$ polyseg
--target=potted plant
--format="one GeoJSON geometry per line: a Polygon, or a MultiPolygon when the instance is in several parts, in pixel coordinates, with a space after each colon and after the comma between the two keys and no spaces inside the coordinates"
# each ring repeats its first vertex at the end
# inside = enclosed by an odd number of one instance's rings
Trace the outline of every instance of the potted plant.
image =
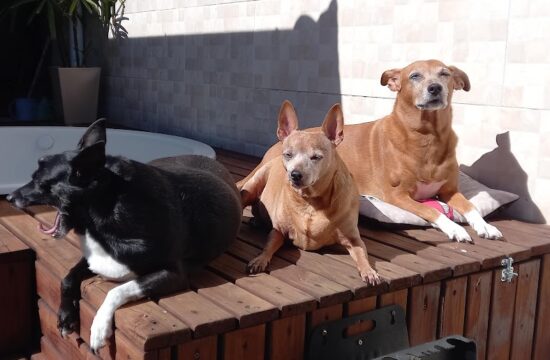
{"type": "Polygon", "coordinates": [[[123,17],[125,0],[20,0],[11,5],[12,10],[23,7],[32,8],[28,22],[34,21],[38,16],[42,16],[49,30],[49,40],[54,44],[58,60],[61,66],[52,68],[53,89],[56,108],[63,117],[66,124],[88,124],[96,120],[101,67],[90,66],[86,60],[89,43],[85,37],[84,25],[98,26],[101,38],[93,40],[100,41],[107,39],[110,30],[115,38],[126,37],[127,33],[121,23],[125,18],[123,17]]]}

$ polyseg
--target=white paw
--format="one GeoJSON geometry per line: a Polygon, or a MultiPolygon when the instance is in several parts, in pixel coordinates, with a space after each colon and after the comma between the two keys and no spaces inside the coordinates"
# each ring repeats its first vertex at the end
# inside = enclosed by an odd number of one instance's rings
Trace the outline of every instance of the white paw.
{"type": "Polygon", "coordinates": [[[470,236],[465,229],[461,226],[455,223],[443,215],[439,215],[439,216],[434,225],[440,229],[441,231],[445,233],[450,240],[455,240],[458,242],[473,242],[470,236]]]}
{"type": "Polygon", "coordinates": [[[475,226],[474,229],[480,237],[490,239],[499,239],[503,236],[501,232],[494,226],[487,223],[483,223],[485,224],[480,224],[475,226]]]}
{"type": "Polygon", "coordinates": [[[502,238],[502,233],[495,227],[487,223],[481,216],[477,211],[473,210],[463,215],[466,219],[470,225],[476,232],[480,237],[490,239],[497,239],[502,238]]]}
{"type": "Polygon", "coordinates": [[[112,333],[112,317],[102,315],[99,311],[94,318],[91,328],[90,339],[90,349],[96,354],[100,348],[106,345],[106,341],[111,337],[112,333]]]}
{"type": "Polygon", "coordinates": [[[464,228],[459,225],[455,224],[455,226],[447,231],[445,231],[446,234],[450,240],[455,240],[458,242],[472,242],[472,240],[470,236],[464,228]]]}

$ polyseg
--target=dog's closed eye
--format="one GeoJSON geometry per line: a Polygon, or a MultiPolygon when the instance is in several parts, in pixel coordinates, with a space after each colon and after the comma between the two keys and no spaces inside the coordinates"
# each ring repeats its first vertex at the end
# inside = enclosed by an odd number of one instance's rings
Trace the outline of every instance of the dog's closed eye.
{"type": "Polygon", "coordinates": [[[324,158],[322,157],[324,156],[317,154],[315,154],[311,156],[310,159],[314,161],[318,161],[324,158]]]}
{"type": "Polygon", "coordinates": [[[293,155],[291,152],[286,152],[284,153],[283,154],[283,155],[287,160],[292,159],[293,155]]]}

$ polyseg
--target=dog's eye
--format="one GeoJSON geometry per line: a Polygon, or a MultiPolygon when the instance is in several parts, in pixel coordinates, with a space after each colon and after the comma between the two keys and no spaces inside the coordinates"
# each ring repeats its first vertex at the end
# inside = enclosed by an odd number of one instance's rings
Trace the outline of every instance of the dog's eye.
{"type": "Polygon", "coordinates": [[[316,154],[310,157],[310,159],[314,161],[317,161],[322,159],[323,157],[323,156],[316,154]]]}
{"type": "Polygon", "coordinates": [[[282,155],[287,159],[291,159],[293,156],[293,154],[289,152],[287,152],[282,155]]]}
{"type": "Polygon", "coordinates": [[[443,77],[450,77],[451,75],[450,73],[446,71],[442,71],[439,75],[443,77]]]}
{"type": "Polygon", "coordinates": [[[409,77],[410,80],[412,80],[416,81],[422,79],[422,75],[419,73],[412,73],[409,77]]]}

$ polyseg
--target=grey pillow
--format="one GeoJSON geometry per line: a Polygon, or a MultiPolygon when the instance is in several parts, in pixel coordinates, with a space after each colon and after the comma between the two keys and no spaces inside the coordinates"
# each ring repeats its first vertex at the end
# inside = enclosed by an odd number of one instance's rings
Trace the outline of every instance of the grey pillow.
{"type": "MultiPolygon", "coordinates": [[[[502,206],[518,199],[518,195],[508,192],[489,188],[468,176],[461,171],[459,174],[459,190],[465,197],[471,201],[483,217],[489,214],[502,206]]],[[[408,224],[422,226],[430,226],[431,224],[418,216],[407,211],[385,202],[371,195],[361,195],[359,211],[361,215],[386,223],[391,223],[408,224]]],[[[463,216],[456,211],[452,211],[451,219],[458,223],[466,222],[463,216]]],[[[443,210],[448,209],[446,204],[439,202],[443,210]]]]}

